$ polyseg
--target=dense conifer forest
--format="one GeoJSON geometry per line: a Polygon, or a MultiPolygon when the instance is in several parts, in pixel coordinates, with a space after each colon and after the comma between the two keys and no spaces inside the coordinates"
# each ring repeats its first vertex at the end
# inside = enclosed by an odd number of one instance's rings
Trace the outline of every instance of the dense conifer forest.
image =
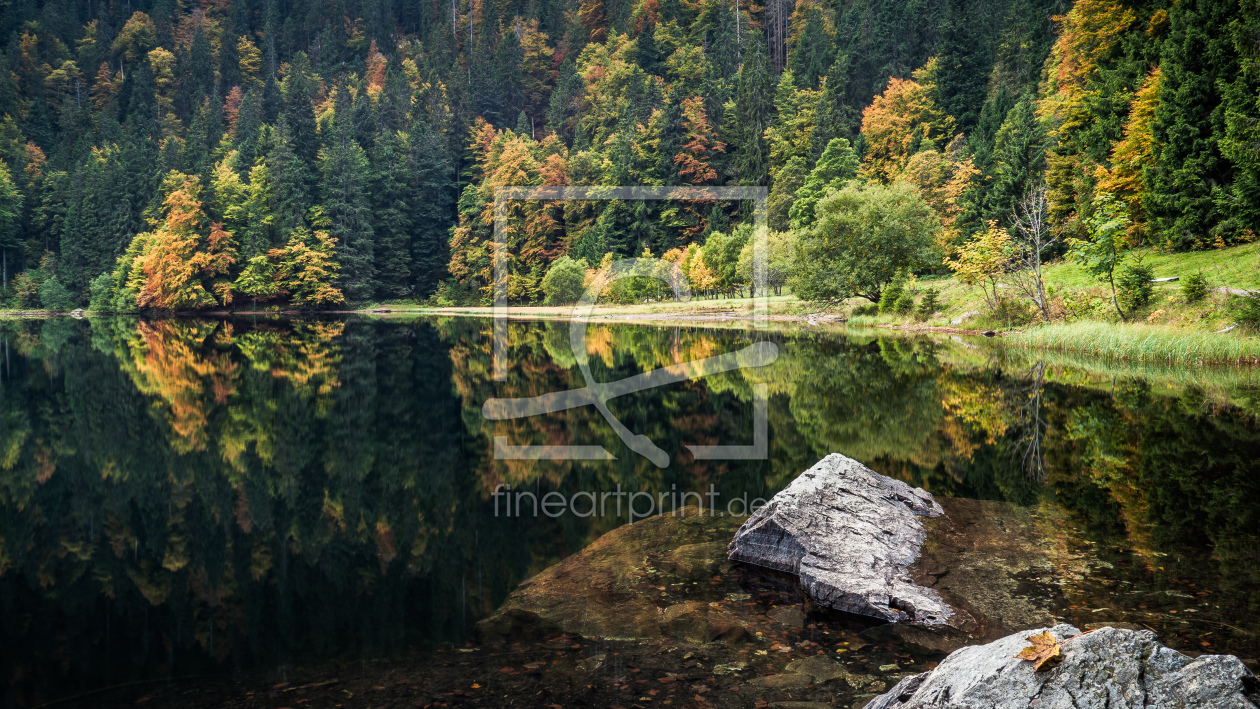
{"type": "MultiPolygon", "coordinates": [[[[0,263],[6,307],[183,310],[264,305],[324,308],[393,298],[475,304],[488,296],[493,187],[501,185],[765,185],[773,247],[787,251],[814,226],[819,200],[841,190],[882,195],[888,214],[910,214],[929,226],[937,268],[972,237],[1010,226],[1013,209],[1031,187],[1045,183],[1050,219],[1072,239],[1092,239],[1091,219],[1123,209],[1126,241],[1175,250],[1205,249],[1253,240],[1260,223],[1260,5],[1256,0],[853,0],[514,0],[138,0],[28,0],[5,4],[0,20],[6,50],[0,56],[0,263]]],[[[515,203],[507,213],[514,302],[537,302],[553,263],[594,266],[613,258],[648,253],[677,262],[700,292],[739,289],[752,212],[741,202],[613,202],[515,203]]]]}

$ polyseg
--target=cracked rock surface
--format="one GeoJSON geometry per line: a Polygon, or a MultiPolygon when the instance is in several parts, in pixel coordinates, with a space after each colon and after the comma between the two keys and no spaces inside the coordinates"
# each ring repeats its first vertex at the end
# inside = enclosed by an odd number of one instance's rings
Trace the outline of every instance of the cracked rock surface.
{"type": "Polygon", "coordinates": [[[936,591],[915,584],[906,570],[918,557],[926,533],[919,517],[942,515],[942,509],[929,493],[877,473],[840,454],[830,454],[801,475],[756,512],[742,526],[728,547],[729,559],[797,574],[805,591],[820,605],[894,622],[902,620],[935,625],[946,622],[954,614],[936,591]]]}
{"type": "MultiPolygon", "coordinates": [[[[1104,627],[1062,644],[1063,659],[1052,668],[1037,672],[1031,662],[1014,657],[1029,644],[1027,638],[1046,629],[1024,630],[988,644],[963,648],[951,654],[934,670],[905,678],[888,692],[872,700],[865,709],[967,709],[986,706],[996,709],[1106,709],[1189,709],[1254,709],[1260,705],[1260,682],[1237,657],[1226,655],[1205,655],[1193,658],[1159,644],[1153,632],[1104,627]]],[[[1064,623],[1048,630],[1061,642],[1079,634],[1078,629],[1064,623]]]]}

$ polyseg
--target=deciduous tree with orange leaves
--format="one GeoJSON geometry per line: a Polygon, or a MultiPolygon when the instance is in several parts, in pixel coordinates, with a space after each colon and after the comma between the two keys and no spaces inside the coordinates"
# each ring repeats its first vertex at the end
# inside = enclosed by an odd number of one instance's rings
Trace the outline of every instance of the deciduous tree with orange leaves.
{"type": "Polygon", "coordinates": [[[706,114],[702,97],[697,96],[684,100],[681,105],[683,114],[682,122],[685,133],[685,138],[680,150],[674,157],[674,161],[678,168],[678,174],[687,184],[701,185],[710,183],[717,179],[717,173],[712,164],[714,154],[725,152],[725,144],[718,140],[706,114]]]}
{"type": "MultiPolygon", "coordinates": [[[[892,77],[886,90],[873,101],[863,112],[861,132],[868,145],[862,172],[870,178],[887,183],[900,176],[910,158],[922,148],[924,141],[931,141],[941,148],[953,137],[955,126],[954,119],[937,107],[932,97],[932,85],[892,77]]],[[[916,78],[930,74],[931,65],[916,73],[916,78]]]]}
{"type": "Polygon", "coordinates": [[[232,285],[226,274],[236,259],[236,250],[232,235],[223,229],[221,224],[209,222],[200,199],[201,188],[197,177],[173,171],[166,176],[163,187],[168,194],[164,201],[165,218],[161,228],[150,235],[142,235],[148,247],[137,258],[134,270],[143,274],[143,284],[137,296],[139,306],[168,310],[192,309],[229,304],[232,299],[232,285]]]}

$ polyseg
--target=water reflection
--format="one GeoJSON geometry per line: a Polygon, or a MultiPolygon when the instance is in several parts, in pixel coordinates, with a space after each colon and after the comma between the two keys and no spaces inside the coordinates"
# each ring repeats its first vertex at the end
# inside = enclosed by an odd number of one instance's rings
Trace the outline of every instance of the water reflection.
{"type": "MultiPolygon", "coordinates": [[[[497,517],[490,499],[500,485],[534,492],[707,490],[711,484],[724,501],[742,495],[768,497],[825,454],[836,450],[940,495],[1050,505],[1067,515],[1061,543],[1091,560],[1095,572],[1069,592],[1068,615],[1149,625],[1183,646],[1254,654],[1257,639],[1260,430],[1259,403],[1248,374],[1133,373],[1066,361],[1031,361],[996,350],[928,340],[811,332],[776,334],[777,362],[616,397],[606,402],[611,414],[666,453],[665,468],[634,454],[593,406],[489,422],[481,409],[492,398],[524,399],[587,386],[562,323],[513,323],[508,381],[494,382],[489,320],[145,320],[121,319],[6,322],[0,328],[4,354],[0,415],[0,651],[12,704],[34,705],[72,689],[144,677],[178,676],[307,661],[318,657],[379,655],[464,638],[516,585],[625,521],[617,516],[497,517]],[[762,461],[696,461],[687,446],[752,444],[755,391],[768,391],[769,459],[762,461]],[[599,445],[617,457],[608,461],[495,460],[494,437],[519,445],[599,445]]],[[[592,325],[585,340],[593,379],[602,383],[744,349],[759,339],[739,331],[592,325]]]]}

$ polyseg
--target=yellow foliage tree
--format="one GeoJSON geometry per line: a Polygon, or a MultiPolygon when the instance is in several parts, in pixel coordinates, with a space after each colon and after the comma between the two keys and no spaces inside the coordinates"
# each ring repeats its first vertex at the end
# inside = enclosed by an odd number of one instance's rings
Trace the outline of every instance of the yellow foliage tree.
{"type": "Polygon", "coordinates": [[[1113,148],[1111,155],[1112,167],[1108,169],[1099,165],[1096,174],[1099,180],[1098,188],[1102,191],[1114,194],[1126,202],[1132,222],[1128,230],[1129,242],[1136,244],[1144,237],[1146,226],[1146,216],[1143,205],[1143,176],[1146,168],[1155,166],[1155,150],[1152,126],[1159,99],[1161,72],[1158,66],[1147,77],[1140,88],[1131,107],[1129,119],[1124,128],[1123,138],[1113,148]]]}
{"type": "MultiPolygon", "coordinates": [[[[932,86],[915,81],[893,78],[885,91],[864,110],[861,131],[868,144],[862,171],[869,178],[888,183],[900,176],[911,157],[918,152],[924,141],[931,141],[939,145],[951,139],[955,130],[954,119],[937,107],[931,96],[932,86]]],[[[933,67],[931,63],[915,75],[925,77],[931,74],[933,67]]]]}
{"type": "Polygon", "coordinates": [[[959,243],[961,236],[957,221],[963,210],[962,197],[979,174],[970,156],[964,154],[962,136],[958,135],[944,151],[928,150],[918,152],[907,162],[902,178],[914,185],[936,213],[943,227],[937,235],[937,244],[942,253],[947,253],[959,243]]]}
{"type": "Polygon", "coordinates": [[[273,249],[267,254],[276,264],[275,280],[282,293],[289,295],[294,304],[302,306],[323,306],[344,303],[344,297],[340,290],[332,285],[337,280],[339,265],[333,257],[335,241],[326,231],[318,230],[312,233],[303,227],[294,230],[286,246],[280,249],[273,249]]]}
{"type": "Polygon", "coordinates": [[[145,246],[144,252],[137,257],[133,272],[143,274],[143,282],[137,296],[139,306],[170,310],[195,309],[228,304],[232,298],[231,282],[225,277],[236,259],[232,235],[216,223],[209,223],[200,200],[199,178],[172,171],[165,179],[164,190],[169,192],[163,204],[166,215],[162,228],[152,234],[136,235],[145,246]]]}
{"type": "Polygon", "coordinates": [[[946,265],[957,274],[959,281],[967,285],[980,287],[990,309],[997,310],[999,305],[998,286],[1001,276],[1007,272],[1012,258],[1010,234],[995,221],[989,221],[987,231],[978,233],[959,248],[955,257],[945,259],[946,265]]]}

